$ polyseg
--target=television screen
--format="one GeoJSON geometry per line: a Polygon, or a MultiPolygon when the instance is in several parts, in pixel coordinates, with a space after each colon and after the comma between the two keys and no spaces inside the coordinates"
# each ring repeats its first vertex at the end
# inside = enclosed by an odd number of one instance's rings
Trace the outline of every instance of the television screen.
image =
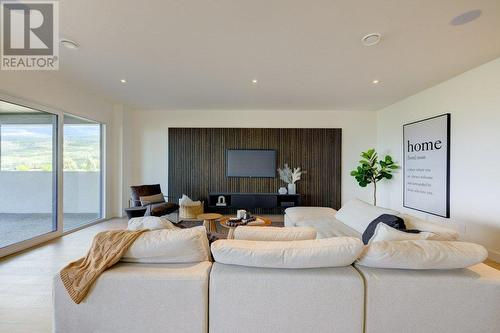
{"type": "Polygon", "coordinates": [[[226,152],[226,177],[258,177],[265,178],[263,177],[274,178],[276,175],[276,150],[240,149],[228,149],[226,152]]]}

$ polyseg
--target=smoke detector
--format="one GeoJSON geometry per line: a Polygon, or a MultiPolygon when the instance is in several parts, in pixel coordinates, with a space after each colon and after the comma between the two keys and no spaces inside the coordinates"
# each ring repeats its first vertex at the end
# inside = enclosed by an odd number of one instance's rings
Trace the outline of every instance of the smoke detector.
{"type": "Polygon", "coordinates": [[[379,33],[371,33],[369,34],[364,36],[361,40],[363,45],[367,46],[371,46],[375,45],[379,43],[381,39],[381,34],[379,33]]]}
{"type": "Polygon", "coordinates": [[[68,39],[61,39],[60,41],[61,45],[62,45],[68,49],[73,50],[77,50],[79,48],[79,44],[76,42],[72,40],[68,39]]]}

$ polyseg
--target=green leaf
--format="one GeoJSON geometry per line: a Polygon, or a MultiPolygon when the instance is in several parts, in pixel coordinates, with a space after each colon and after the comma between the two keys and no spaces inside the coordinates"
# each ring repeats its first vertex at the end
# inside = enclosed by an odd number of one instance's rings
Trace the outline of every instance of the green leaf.
{"type": "Polygon", "coordinates": [[[356,169],[351,171],[349,175],[353,176],[361,187],[365,187],[374,182],[377,182],[385,178],[390,179],[393,177],[391,171],[400,167],[394,163],[391,156],[386,155],[383,160],[378,160],[378,154],[373,148],[361,153],[360,156],[362,157],[356,169]]]}

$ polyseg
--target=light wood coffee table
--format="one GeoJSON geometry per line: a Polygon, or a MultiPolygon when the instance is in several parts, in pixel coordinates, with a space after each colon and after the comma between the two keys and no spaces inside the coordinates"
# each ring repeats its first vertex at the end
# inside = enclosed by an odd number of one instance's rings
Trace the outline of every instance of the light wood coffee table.
{"type": "MultiPolygon", "coordinates": [[[[227,223],[229,219],[229,217],[224,217],[220,219],[220,225],[225,228],[229,229],[227,239],[234,239],[234,231],[236,227],[237,226],[228,226],[227,223]]],[[[252,224],[252,223],[246,225],[249,226],[254,226],[259,227],[264,226],[268,226],[272,224],[271,220],[267,218],[258,216],[254,216],[256,217],[256,222],[262,222],[261,224],[253,225],[252,224]]]]}
{"type": "Polygon", "coordinates": [[[197,219],[202,220],[203,220],[203,225],[204,225],[208,232],[215,232],[217,231],[217,227],[216,222],[218,219],[222,218],[222,214],[212,213],[207,213],[205,214],[201,214],[197,216],[197,219]]]}

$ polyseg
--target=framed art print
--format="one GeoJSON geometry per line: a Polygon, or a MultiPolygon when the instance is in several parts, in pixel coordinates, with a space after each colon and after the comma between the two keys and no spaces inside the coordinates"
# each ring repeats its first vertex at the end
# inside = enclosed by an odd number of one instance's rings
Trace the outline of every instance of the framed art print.
{"type": "Polygon", "coordinates": [[[403,125],[403,206],[409,208],[435,215],[450,218],[450,134],[451,114],[437,116],[403,125]]]}

